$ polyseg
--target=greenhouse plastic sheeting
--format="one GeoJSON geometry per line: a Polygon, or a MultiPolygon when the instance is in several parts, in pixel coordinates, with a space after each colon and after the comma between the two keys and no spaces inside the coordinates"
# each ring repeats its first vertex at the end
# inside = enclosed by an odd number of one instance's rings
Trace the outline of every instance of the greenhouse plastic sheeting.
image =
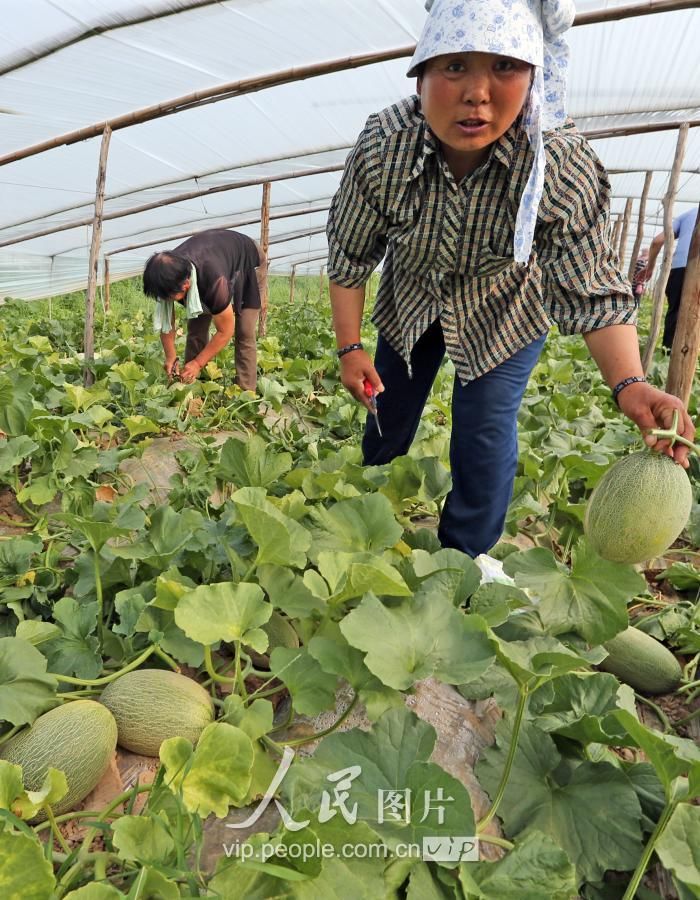
{"type": "MultiPolygon", "coordinates": [[[[352,56],[410,46],[418,36],[425,18],[423,0],[156,0],[147,3],[99,0],[4,0],[0,72],[0,155],[7,155],[74,130],[222,84],[352,56]]],[[[407,58],[295,81],[212,103],[114,131],[109,150],[101,259],[108,255],[113,279],[138,273],[153,250],[175,245],[190,233],[210,227],[235,227],[257,239],[260,231],[261,182],[271,178],[271,271],[319,271],[327,248],[323,227],[344,159],[369,114],[413,92],[416,84],[405,77],[407,58]],[[202,197],[179,199],[184,193],[226,187],[202,197]],[[172,199],[176,202],[137,212],[133,208],[172,199]]],[[[573,53],[568,109],[582,130],[595,131],[654,123],[700,120],[700,10],[695,8],[575,27],[568,35],[573,53]]],[[[0,243],[23,239],[0,248],[0,297],[37,298],[80,288],[86,285],[100,136],[0,165],[0,243]],[[23,238],[63,225],[69,228],[39,237],[23,238]]],[[[626,251],[631,251],[645,170],[655,170],[646,215],[647,240],[662,227],[662,204],[678,137],[675,130],[591,139],[611,175],[614,214],[622,214],[628,196],[635,200],[626,251]]],[[[691,127],[675,211],[683,212],[700,202],[700,129],[691,127]]],[[[578,13],[630,4],[626,2],[578,2],[578,13]]]]}

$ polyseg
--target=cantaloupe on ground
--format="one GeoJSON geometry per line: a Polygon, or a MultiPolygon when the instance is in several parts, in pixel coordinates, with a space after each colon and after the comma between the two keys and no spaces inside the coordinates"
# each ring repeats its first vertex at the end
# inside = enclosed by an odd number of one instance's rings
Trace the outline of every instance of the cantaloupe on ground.
{"type": "Polygon", "coordinates": [[[49,766],[65,772],[69,790],[67,796],[52,807],[55,814],[71,811],[94,789],[106,771],[116,748],[117,738],[117,725],[111,713],[101,704],[91,700],[76,700],[55,708],[43,714],[31,726],[21,731],[0,748],[0,758],[22,766],[24,785],[29,790],[40,790],[49,766]]]}
{"type": "Polygon", "coordinates": [[[618,677],[621,681],[646,694],[663,694],[673,692],[679,685],[682,678],[682,670],[675,656],[662,644],[651,636],[634,627],[630,626],[603,645],[610,655],[599,665],[601,669],[618,677]]]}
{"type": "Polygon", "coordinates": [[[158,756],[161,743],[165,740],[174,737],[182,737],[195,744],[204,728],[214,720],[214,707],[211,697],[204,688],[192,679],[169,670],[149,669],[140,669],[125,674],[108,685],[102,693],[100,700],[113,715],[117,724],[119,745],[133,752],[148,756],[158,756]]]}
{"type": "Polygon", "coordinates": [[[642,450],[618,461],[607,471],[595,488],[587,504],[584,522],[584,531],[590,543],[600,556],[611,561],[630,564],[640,563],[664,553],[678,537],[688,521],[693,501],[692,489],[686,471],[669,457],[650,450],[642,450]]]}

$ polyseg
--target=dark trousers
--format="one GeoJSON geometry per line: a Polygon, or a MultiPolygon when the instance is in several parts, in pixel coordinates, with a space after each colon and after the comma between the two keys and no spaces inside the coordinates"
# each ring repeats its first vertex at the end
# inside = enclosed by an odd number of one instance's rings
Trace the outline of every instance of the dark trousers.
{"type": "Polygon", "coordinates": [[[686,267],[678,267],[671,270],[666,287],[666,294],[668,302],[663,331],[662,344],[665,348],[671,349],[676,330],[686,269],[686,267]]]}
{"type": "MultiPolygon", "coordinates": [[[[234,380],[242,389],[255,391],[257,382],[257,356],[256,333],[259,309],[243,309],[235,318],[234,351],[236,375],[234,380]]],[[[188,320],[185,353],[185,364],[193,359],[208,344],[212,315],[203,314],[195,318],[188,320]]]]}
{"type": "MultiPolygon", "coordinates": [[[[452,488],[446,499],[437,534],[443,547],[457,548],[473,557],[489,550],[500,538],[512,492],[517,462],[517,413],[531,372],[540,354],[545,339],[545,334],[488,373],[463,386],[455,376],[452,399],[452,427],[450,449],[452,488]]],[[[379,436],[373,416],[368,416],[362,445],[365,465],[380,465],[407,453],[415,435],[424,406],[445,353],[441,324],[437,320],[423,334],[412,350],[413,377],[409,378],[405,362],[380,335],[374,363],[386,390],[376,398],[383,439],[379,436]]]]}

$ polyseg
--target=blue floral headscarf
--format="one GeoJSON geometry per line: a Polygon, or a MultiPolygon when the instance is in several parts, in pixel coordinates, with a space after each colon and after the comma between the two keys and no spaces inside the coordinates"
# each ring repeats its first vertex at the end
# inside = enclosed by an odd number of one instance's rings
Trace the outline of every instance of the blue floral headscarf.
{"type": "Polygon", "coordinates": [[[421,63],[440,55],[452,53],[479,52],[495,53],[526,61],[535,67],[534,77],[524,109],[522,122],[534,154],[534,164],[521,199],[516,222],[514,244],[514,259],[520,263],[527,263],[531,252],[537,215],[544,185],[545,158],[543,132],[561,126],[566,118],[566,88],[569,60],[568,46],[562,35],[573,23],[575,12],[573,0],[425,0],[429,16],[418,43],[407,74],[414,78],[421,63]]]}

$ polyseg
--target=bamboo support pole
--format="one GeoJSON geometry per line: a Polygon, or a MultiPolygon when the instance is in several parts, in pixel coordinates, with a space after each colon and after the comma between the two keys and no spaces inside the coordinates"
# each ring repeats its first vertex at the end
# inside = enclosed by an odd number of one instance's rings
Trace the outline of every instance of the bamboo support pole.
{"type": "MultiPolygon", "coordinates": [[[[190,237],[194,233],[191,228],[187,231],[152,240],[132,244],[110,251],[107,255],[111,257],[117,254],[156,244],[166,244],[172,241],[190,237]]],[[[284,210],[277,213],[270,213],[270,221],[275,220],[313,214],[319,212],[324,212],[329,209],[331,198],[321,201],[322,205],[317,204],[297,210],[288,211],[284,210]]],[[[242,219],[238,219],[225,223],[217,224],[216,228],[236,228],[259,223],[261,218],[257,213],[255,216],[242,219]]]]}
{"type": "Polygon", "coordinates": [[[110,261],[108,256],[104,256],[103,259],[104,287],[104,305],[105,313],[109,313],[110,309],[110,269],[109,271],[110,261]]]}
{"type": "MultiPolygon", "coordinates": [[[[214,194],[273,182],[341,171],[345,168],[343,163],[335,165],[310,169],[305,169],[289,173],[283,173],[244,181],[232,182],[203,189],[182,193],[162,200],[114,211],[103,216],[104,221],[115,219],[214,194]]],[[[7,246],[91,224],[93,218],[84,218],[37,231],[0,242],[0,247],[7,246]]]]}
{"type": "Polygon", "coordinates": [[[674,161],[670,176],[668,189],[663,202],[664,210],[664,249],[663,260],[660,273],[654,288],[652,314],[649,337],[642,356],[643,373],[648,373],[653,357],[660,329],[666,286],[671,269],[673,252],[673,205],[678,189],[679,178],[686,147],[689,128],[687,123],[683,123],[679,129],[674,161]]]}
{"type": "Polygon", "coordinates": [[[632,198],[628,198],[626,202],[622,223],[618,249],[618,255],[620,262],[620,268],[624,269],[624,262],[626,255],[626,247],[629,228],[632,212],[632,208],[633,202],[632,198]]]}
{"type": "Polygon", "coordinates": [[[175,8],[165,10],[161,12],[150,12],[146,15],[132,16],[120,16],[111,11],[109,24],[101,25],[93,25],[84,30],[78,29],[67,36],[62,35],[60,40],[46,46],[42,45],[41,49],[37,51],[29,49],[8,62],[0,70],[0,77],[30,64],[48,57],[61,50],[90,38],[103,34],[115,29],[139,24],[181,13],[185,11],[215,4],[221,0],[181,0],[175,8]]]}
{"type": "Polygon", "coordinates": [[[290,304],[294,302],[295,292],[296,270],[296,264],[291,267],[290,282],[290,295],[289,300],[290,304]]]}
{"type": "Polygon", "coordinates": [[[381,51],[349,56],[274,72],[251,78],[228,82],[146,107],[66,133],[19,150],[0,156],[0,166],[62,146],[67,146],[100,135],[107,124],[114,131],[223,100],[230,99],[297,81],[411,56],[415,48],[414,44],[381,51]]]}
{"type": "Polygon", "coordinates": [[[101,144],[96,185],[95,207],[89,260],[85,323],[84,330],[84,366],[83,379],[86,386],[91,385],[94,381],[94,376],[89,364],[94,360],[94,331],[95,303],[97,280],[98,264],[101,242],[104,202],[104,190],[105,186],[108,154],[111,136],[111,128],[107,125],[104,130],[101,144]]]}
{"type": "MultiPolygon", "coordinates": [[[[78,30],[64,38],[38,51],[29,50],[18,57],[9,61],[0,71],[1,76],[43,59],[65,48],[95,36],[107,33],[115,29],[139,24],[181,13],[188,10],[220,3],[220,0],[189,0],[178,5],[176,9],[130,17],[126,16],[105,25],[95,25],[83,31],[78,30]]],[[[643,5],[637,4],[629,6],[581,14],[576,17],[573,25],[583,25],[667,11],[673,11],[696,7],[697,3],[690,0],[648,0],[643,5]]]]}
{"type": "Polygon", "coordinates": [[[319,277],[319,301],[321,301],[323,297],[324,283],[324,266],[322,265],[320,270],[319,277]]]}
{"type": "Polygon", "coordinates": [[[687,408],[693,383],[700,346],[700,208],[692,236],[683,284],[678,321],[672,345],[666,391],[679,397],[687,408]]]}
{"type": "MultiPolygon", "coordinates": [[[[415,49],[415,43],[405,46],[364,54],[355,55],[288,69],[253,78],[224,83],[143,108],[63,134],[31,146],[0,156],[0,166],[61,146],[68,145],[100,135],[108,125],[114,131],[224,99],[229,99],[284,84],[350,69],[412,56],[415,49]]],[[[593,11],[577,15],[573,26],[588,25],[659,13],[697,8],[697,0],[646,0],[642,2],[622,7],[593,11]]]]}
{"type": "Polygon", "coordinates": [[[581,132],[587,139],[592,140],[602,139],[623,136],[631,136],[641,134],[650,134],[664,131],[677,130],[680,124],[687,124],[690,128],[700,126],[700,118],[695,119],[690,119],[683,123],[676,121],[672,122],[650,123],[641,123],[637,125],[625,126],[615,126],[604,129],[588,129],[581,132]]]}
{"type": "MultiPolygon", "coordinates": [[[[246,160],[235,165],[230,164],[199,172],[181,175],[177,177],[149,183],[105,194],[105,202],[156,189],[166,187],[193,180],[198,180],[228,172],[240,172],[245,169],[310,157],[351,149],[353,144],[342,143],[321,146],[311,149],[300,149],[294,152],[246,160]]],[[[0,232],[79,209],[85,206],[85,202],[56,208],[31,217],[11,222],[0,226],[0,232]]],[[[253,184],[260,184],[271,178],[258,178],[253,184]]]]}
{"type": "Polygon", "coordinates": [[[574,27],[620,20],[652,14],[677,11],[698,8],[697,0],[645,0],[645,2],[598,10],[578,14],[574,21],[574,27]]]}
{"type": "Polygon", "coordinates": [[[644,226],[647,200],[653,177],[654,172],[650,170],[646,172],[644,186],[640,200],[637,231],[630,260],[630,265],[628,271],[628,279],[632,281],[637,261],[641,248],[644,235],[644,226]]]}
{"type": "Polygon", "coordinates": [[[619,245],[621,228],[622,228],[622,217],[619,215],[617,215],[614,222],[611,240],[611,244],[613,248],[618,249],[619,245]]]}
{"type": "Polygon", "coordinates": [[[270,214],[270,208],[271,186],[270,182],[265,182],[263,186],[261,214],[260,249],[264,261],[262,266],[264,270],[261,274],[261,309],[258,324],[258,336],[263,337],[266,333],[269,295],[268,272],[269,266],[268,262],[269,246],[270,214]]]}
{"type": "MultiPolygon", "coordinates": [[[[338,165],[309,169],[224,184],[171,196],[162,200],[114,211],[103,216],[105,221],[135,214],[215,193],[263,184],[267,181],[280,181],[317,174],[322,174],[344,170],[344,165],[338,165]]],[[[590,139],[612,137],[677,129],[678,122],[619,128],[610,128],[603,131],[582,131],[583,135],[590,139]]],[[[0,248],[16,244],[90,224],[92,218],[84,218],[1,241],[0,248]]],[[[700,124],[700,119],[688,123],[691,128],[700,124]]]]}

